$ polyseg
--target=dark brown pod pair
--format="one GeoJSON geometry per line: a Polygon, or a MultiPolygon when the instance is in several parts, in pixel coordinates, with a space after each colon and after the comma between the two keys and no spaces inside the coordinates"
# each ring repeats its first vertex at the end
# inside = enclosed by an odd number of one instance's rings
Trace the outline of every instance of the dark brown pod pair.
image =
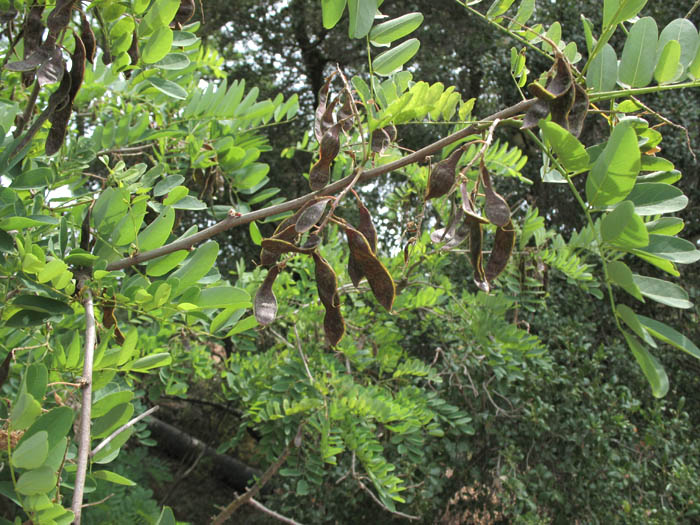
{"type": "Polygon", "coordinates": [[[396,292],[394,282],[391,275],[372,250],[371,246],[365,236],[358,230],[348,225],[344,225],[350,253],[353,258],[357,268],[367,280],[374,295],[377,300],[387,311],[391,311],[396,292]]]}
{"type": "Polygon", "coordinates": [[[536,127],[539,121],[551,113],[551,120],[568,130],[575,136],[579,136],[582,130],[589,104],[589,99],[585,87],[575,84],[569,63],[560,53],[549,73],[550,80],[545,88],[536,82],[531,83],[528,87],[529,91],[538,99],[526,114],[523,121],[522,129],[530,129],[536,127]]]}
{"type": "Polygon", "coordinates": [[[397,137],[397,132],[396,127],[392,124],[383,128],[374,130],[371,136],[371,151],[375,153],[381,153],[395,141],[397,137]]]}
{"type": "Polygon", "coordinates": [[[315,250],[312,254],[315,265],[315,276],[319,297],[326,311],[324,318],[324,331],[328,341],[331,346],[336,346],[342,338],[345,332],[345,324],[341,313],[339,295],[337,289],[337,277],[331,265],[315,250]]]}
{"type": "MultiPolygon", "coordinates": [[[[375,226],[374,226],[370,212],[362,202],[357,193],[352,190],[357,202],[360,219],[358,230],[364,236],[368,243],[372,252],[376,254],[378,238],[375,226]]],[[[354,286],[359,287],[360,282],[364,276],[361,268],[355,259],[351,251],[349,255],[348,266],[348,273],[354,286]]]]}
{"type": "Polygon", "coordinates": [[[352,105],[352,94],[345,90],[342,93],[342,104],[338,111],[338,121],[341,125],[342,130],[347,134],[352,128],[354,120],[354,115],[352,105]]]}
{"type": "Polygon", "coordinates": [[[454,185],[456,178],[456,170],[458,162],[465,150],[465,146],[461,146],[454,151],[445,159],[437,163],[431,170],[428,180],[427,191],[424,199],[427,200],[440,197],[448,193],[454,185]]]}

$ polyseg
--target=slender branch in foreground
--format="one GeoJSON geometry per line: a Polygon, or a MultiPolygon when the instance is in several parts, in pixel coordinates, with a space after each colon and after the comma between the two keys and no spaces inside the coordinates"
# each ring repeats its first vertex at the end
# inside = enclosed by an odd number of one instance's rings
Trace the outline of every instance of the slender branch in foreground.
{"type": "MultiPolygon", "coordinates": [[[[298,209],[310,200],[316,197],[330,195],[342,190],[348,186],[355,180],[356,174],[354,173],[322,189],[283,203],[240,215],[233,213],[221,221],[214,225],[190,236],[173,242],[156,249],[136,254],[132,256],[115,261],[107,265],[107,271],[119,270],[135,265],[181,250],[188,250],[200,243],[230,229],[278,214],[298,209]]],[[[364,184],[380,176],[422,160],[455,142],[488,127],[496,119],[503,120],[525,112],[535,103],[535,99],[528,99],[500,111],[482,120],[437,141],[415,152],[393,162],[364,171],[356,183],[364,184]]]]}
{"type": "Polygon", "coordinates": [[[134,425],[141,420],[150,415],[159,409],[157,405],[144,412],[138,416],[132,419],[120,427],[113,432],[95,447],[90,453],[90,457],[94,456],[115,438],[124,431],[134,425]]]}
{"type": "Polygon", "coordinates": [[[249,503],[252,498],[257,495],[260,491],[278,471],[287,459],[291,451],[291,446],[299,447],[301,444],[301,439],[304,421],[299,426],[295,437],[288,443],[283,451],[276,461],[265,471],[253,487],[233,501],[216,516],[212,522],[213,525],[223,525],[235,511],[235,510],[244,504],[249,503]]]}
{"type": "Polygon", "coordinates": [[[300,523],[292,519],[286,517],[276,512],[269,509],[256,500],[250,497],[248,503],[252,506],[266,514],[267,514],[281,522],[286,523],[290,525],[301,525],[300,523]]]}
{"type": "Polygon", "coordinates": [[[96,341],[96,325],[92,291],[83,283],[83,291],[86,326],[84,353],[84,365],[82,375],[82,390],[81,411],[78,438],[78,447],[77,466],[72,505],[72,510],[75,517],[73,523],[79,525],[81,520],[81,514],[83,495],[90,450],[91,435],[90,428],[91,420],[93,360],[96,341]]]}

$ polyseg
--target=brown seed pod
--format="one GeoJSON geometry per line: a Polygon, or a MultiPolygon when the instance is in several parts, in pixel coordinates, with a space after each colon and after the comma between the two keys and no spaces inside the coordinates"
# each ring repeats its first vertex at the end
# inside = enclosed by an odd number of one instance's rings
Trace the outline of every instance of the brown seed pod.
{"type": "Polygon", "coordinates": [[[49,37],[55,41],[62,30],[68,26],[71,18],[71,13],[75,0],[57,0],[55,8],[49,14],[47,18],[47,26],[49,30],[49,37]]]}
{"type": "Polygon", "coordinates": [[[355,288],[359,288],[359,284],[364,276],[362,270],[350,251],[348,262],[348,274],[355,288]]]}
{"type": "Polygon", "coordinates": [[[322,125],[322,121],[327,108],[328,95],[331,81],[335,73],[332,73],[326,80],[326,81],[319,91],[318,96],[318,104],[315,112],[314,131],[316,140],[320,143],[324,133],[322,125]]]}
{"type": "Polygon", "coordinates": [[[580,136],[589,107],[589,98],[585,88],[579,84],[575,84],[575,99],[568,117],[568,130],[576,137],[580,136]]]}
{"type": "MultiPolygon", "coordinates": [[[[131,44],[127,52],[130,58],[130,64],[135,65],[138,63],[139,58],[138,39],[138,35],[137,30],[134,30],[132,38],[131,44]]],[[[128,70],[124,72],[126,75],[127,71],[130,74],[128,70]]]]}
{"type": "Polygon", "coordinates": [[[315,276],[319,297],[323,305],[327,308],[334,308],[339,306],[340,302],[337,287],[337,278],[335,272],[330,264],[316,250],[312,254],[315,265],[315,276]]]}
{"type": "Polygon", "coordinates": [[[57,82],[62,78],[65,70],[65,63],[61,51],[57,46],[49,47],[46,46],[35,53],[39,53],[43,49],[47,52],[48,58],[38,67],[36,74],[37,81],[40,86],[57,82]]]}
{"type": "Polygon", "coordinates": [[[490,288],[483,269],[482,247],[483,245],[483,235],[482,224],[466,215],[466,220],[468,221],[470,230],[470,257],[474,272],[474,281],[478,288],[487,293],[489,292],[490,288]]]}
{"type": "Polygon", "coordinates": [[[485,279],[490,283],[505,269],[514,249],[516,233],[511,221],[503,227],[499,227],[496,232],[494,243],[485,271],[485,279]]]}
{"type": "Polygon", "coordinates": [[[340,307],[330,309],[326,309],[326,313],[324,317],[324,331],[327,339],[331,347],[335,347],[341,340],[345,332],[345,324],[341,312],[340,307]]]}
{"type": "Polygon", "coordinates": [[[461,146],[451,153],[449,157],[437,163],[431,170],[428,180],[427,191],[424,199],[427,200],[440,197],[448,193],[454,184],[456,177],[456,169],[458,162],[465,150],[465,146],[461,146]]]}
{"type": "Polygon", "coordinates": [[[389,147],[391,143],[395,141],[397,136],[397,132],[396,127],[392,124],[391,124],[383,128],[374,130],[371,136],[371,150],[375,153],[382,153],[385,149],[389,147]]]}
{"type": "Polygon", "coordinates": [[[314,164],[309,174],[309,182],[311,190],[316,191],[324,188],[328,183],[330,179],[330,165],[324,162],[323,159],[319,159],[316,164],[314,164]]]}
{"type": "Polygon", "coordinates": [[[550,103],[550,112],[552,121],[566,129],[569,129],[569,116],[573,106],[575,98],[575,90],[572,85],[569,89],[550,103]]]}
{"type": "Polygon", "coordinates": [[[180,5],[174,19],[174,23],[181,25],[185,23],[191,19],[195,11],[195,4],[194,0],[181,0],[180,5]]]}
{"type": "Polygon", "coordinates": [[[522,124],[521,129],[531,129],[536,127],[541,119],[546,118],[550,110],[549,102],[541,100],[537,100],[534,105],[530,107],[525,116],[522,124]]]}
{"type": "Polygon", "coordinates": [[[338,121],[341,125],[342,130],[347,133],[352,129],[354,118],[352,107],[352,94],[346,89],[341,93],[342,97],[342,104],[338,111],[338,121]]]}
{"type": "MultiPolygon", "coordinates": [[[[42,16],[44,9],[44,5],[34,4],[30,9],[24,23],[23,32],[23,41],[24,43],[23,58],[26,59],[34,53],[41,45],[44,28],[42,20],[42,16]]],[[[26,87],[30,86],[34,79],[33,67],[31,70],[23,71],[22,76],[22,84],[26,87]]]]}
{"type": "Polygon", "coordinates": [[[336,124],[328,129],[324,134],[320,143],[320,158],[330,165],[340,151],[340,146],[339,135],[340,125],[336,124]]]}
{"type": "Polygon", "coordinates": [[[358,229],[364,236],[367,240],[373,253],[376,253],[378,240],[377,232],[372,220],[371,214],[358,195],[353,189],[353,194],[355,195],[360,218],[358,229]]]}
{"type": "Polygon", "coordinates": [[[466,182],[463,182],[460,186],[460,190],[462,198],[462,209],[466,214],[470,216],[474,219],[486,225],[489,221],[480,214],[476,208],[472,197],[467,188],[466,182]]]}
{"type": "Polygon", "coordinates": [[[266,238],[261,241],[261,248],[271,254],[277,256],[288,253],[306,253],[304,254],[312,253],[315,248],[306,248],[297,246],[290,242],[274,238],[266,238]]]}
{"type": "Polygon", "coordinates": [[[277,311],[277,301],[272,289],[275,280],[281,271],[279,266],[274,266],[269,269],[266,277],[256,294],[254,300],[254,315],[259,324],[264,326],[272,323],[275,319],[277,311]]]}
{"type": "Polygon", "coordinates": [[[348,225],[344,225],[346,235],[350,252],[354,258],[356,263],[362,274],[366,277],[376,299],[387,311],[391,311],[396,292],[394,282],[390,274],[371,249],[367,240],[361,232],[348,225]]]}
{"type": "Polygon", "coordinates": [[[315,202],[303,211],[298,218],[295,227],[297,233],[303,233],[309,230],[318,223],[324,213],[329,201],[328,199],[317,199],[315,202]]]}
{"type": "Polygon", "coordinates": [[[80,12],[81,24],[81,32],[80,37],[84,44],[86,51],[86,59],[93,65],[96,51],[96,39],[92,28],[83,11],[80,12]]]}
{"type": "Polygon", "coordinates": [[[486,169],[482,159],[480,166],[480,172],[486,198],[485,207],[485,214],[491,223],[501,227],[505,226],[510,220],[510,210],[508,205],[504,198],[494,191],[489,173],[486,169]]]}

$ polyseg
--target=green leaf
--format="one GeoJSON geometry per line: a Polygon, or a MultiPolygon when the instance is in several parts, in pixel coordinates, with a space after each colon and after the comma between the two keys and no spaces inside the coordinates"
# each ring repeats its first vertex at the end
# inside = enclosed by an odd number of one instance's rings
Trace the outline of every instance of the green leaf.
{"type": "Polygon", "coordinates": [[[15,217],[11,217],[0,220],[0,230],[8,231],[11,230],[22,230],[27,228],[36,226],[37,227],[50,225],[54,226],[59,224],[59,220],[53,217],[45,215],[32,215],[24,217],[17,216],[15,217]]]}
{"type": "Polygon", "coordinates": [[[254,315],[250,316],[239,321],[226,335],[226,338],[239,334],[256,327],[259,324],[256,319],[254,315]]]}
{"type": "Polygon", "coordinates": [[[634,274],[634,280],[643,295],[662,304],[676,308],[687,309],[692,308],[693,304],[689,300],[687,292],[681,287],[671,282],[651,277],[634,274]]]}
{"type": "Polygon", "coordinates": [[[72,426],[75,413],[70,407],[65,406],[63,407],[57,407],[41,415],[25,432],[18,445],[20,445],[27,439],[39,432],[44,431],[48,431],[48,446],[49,450],[53,449],[59,442],[63,438],[67,435],[72,426]]]}
{"type": "Polygon", "coordinates": [[[73,314],[73,309],[67,304],[65,302],[44,296],[34,295],[23,295],[25,294],[15,297],[13,304],[24,309],[47,313],[53,315],[69,315],[73,314]]]}
{"type": "Polygon", "coordinates": [[[668,235],[675,235],[683,230],[684,224],[682,219],[675,217],[662,217],[656,220],[645,224],[648,232],[650,233],[668,235]]]}
{"type": "Polygon", "coordinates": [[[659,39],[657,50],[657,55],[664,50],[668,42],[675,41],[679,43],[681,50],[679,62],[683,68],[687,68],[691,63],[695,57],[699,42],[698,39],[698,31],[689,19],[679,18],[669,23],[661,32],[659,39]]]}
{"type": "Polygon", "coordinates": [[[134,201],[130,210],[117,224],[111,237],[112,241],[115,246],[124,246],[129,244],[136,239],[146,214],[147,199],[144,195],[138,200],[134,201]]]}
{"type": "Polygon", "coordinates": [[[178,290],[183,291],[188,287],[196,282],[207,274],[214,264],[219,250],[219,244],[211,240],[197,248],[192,256],[183,265],[183,266],[173,273],[171,277],[178,279],[180,282],[178,290]]]}
{"type": "Polygon", "coordinates": [[[651,82],[656,63],[656,50],[658,39],[658,30],[655,20],[649,16],[637,21],[631,29],[623,50],[618,73],[618,79],[622,84],[632,87],[645,87],[651,82]]]}
{"type": "Polygon", "coordinates": [[[49,168],[43,167],[23,172],[17,177],[15,177],[9,187],[18,190],[28,190],[32,189],[36,190],[44,188],[50,184],[53,178],[53,171],[49,168]]]}
{"type": "Polygon", "coordinates": [[[509,22],[508,29],[521,30],[522,26],[526,24],[533,14],[535,9],[535,0],[522,0],[519,5],[518,10],[515,17],[509,22]]]}
{"type": "Polygon", "coordinates": [[[184,182],[185,178],[180,175],[171,175],[166,177],[157,183],[153,189],[153,195],[156,197],[162,196],[168,193],[173,189],[184,182]]]}
{"type": "Polygon", "coordinates": [[[164,275],[180,264],[190,253],[186,250],[180,250],[170,254],[156,258],[148,262],[146,269],[146,275],[157,277],[164,275]]]}
{"type": "Polygon", "coordinates": [[[66,263],[59,259],[53,259],[48,261],[45,265],[37,275],[37,279],[39,283],[45,283],[54,279],[67,270],[68,267],[66,263]]]}
{"type": "Polygon", "coordinates": [[[615,25],[634,17],[639,13],[648,0],[604,0],[603,17],[603,28],[615,25]]]}
{"type": "Polygon", "coordinates": [[[660,84],[668,83],[673,81],[678,77],[683,68],[680,64],[681,52],[681,48],[680,43],[674,40],[670,40],[665,45],[658,59],[654,73],[655,80],[660,84]]]}
{"type": "Polygon", "coordinates": [[[417,39],[413,38],[403,42],[397,46],[390,49],[382,53],[373,60],[373,71],[377,74],[387,76],[401,69],[405,63],[413,57],[417,52],[420,46],[420,42],[417,39]]]}
{"type": "Polygon", "coordinates": [[[378,5],[377,0],[348,0],[349,24],[349,38],[363,38],[368,34],[373,24],[378,5]]]}
{"type": "Polygon", "coordinates": [[[669,387],[668,378],[665,371],[656,358],[652,355],[631,335],[624,331],[622,332],[629,347],[643,372],[651,386],[653,395],[658,398],[664,397],[668,391],[669,387]]]}
{"type": "Polygon", "coordinates": [[[634,186],[632,191],[626,198],[634,203],[635,211],[642,216],[649,216],[675,212],[684,209],[687,205],[688,199],[679,188],[664,183],[639,183],[634,186]]]}
{"type": "Polygon", "coordinates": [[[419,27],[422,23],[424,18],[422,14],[418,12],[413,12],[391,20],[382,23],[372,28],[369,37],[371,42],[376,45],[387,45],[409,34],[419,27]]]}
{"type": "Polygon", "coordinates": [[[574,172],[586,170],[589,165],[589,156],[583,144],[573,135],[567,130],[553,122],[549,121],[540,120],[539,125],[541,130],[562,164],[569,171],[574,172]]]}
{"type": "Polygon", "coordinates": [[[172,509],[168,506],[164,506],[158,519],[155,525],[176,525],[177,523],[172,509]]]}
{"type": "Polygon", "coordinates": [[[165,70],[181,70],[186,68],[191,64],[190,60],[186,54],[182,53],[168,53],[167,55],[158,61],[153,64],[157,68],[165,70]]]}
{"type": "Polygon", "coordinates": [[[165,207],[158,217],[142,231],[138,234],[137,241],[137,245],[140,251],[149,251],[161,247],[167,240],[172,230],[175,219],[175,210],[171,207],[165,207]]]}
{"type": "Polygon", "coordinates": [[[157,77],[149,77],[146,81],[158,90],[170,97],[180,100],[185,100],[188,96],[187,92],[180,86],[172,81],[157,77]]]}
{"type": "Polygon", "coordinates": [[[656,343],[641,323],[638,317],[632,309],[623,304],[618,304],[616,307],[616,313],[631,330],[646,343],[653,348],[657,347],[656,343]]]}
{"type": "Polygon", "coordinates": [[[675,277],[681,276],[673,262],[656,256],[644,251],[636,249],[632,249],[627,251],[646,261],[675,277]]]}
{"type": "Polygon", "coordinates": [[[506,12],[510,7],[513,4],[514,0],[495,0],[491,5],[487,11],[486,17],[490,19],[494,19],[506,12]]]}
{"type": "Polygon", "coordinates": [[[620,261],[612,261],[607,264],[608,275],[612,282],[618,285],[635,298],[642,302],[645,302],[637,285],[634,280],[632,272],[626,264],[620,261]]]}
{"type": "Polygon", "coordinates": [[[634,204],[630,201],[623,201],[617,205],[615,209],[608,213],[604,214],[601,224],[601,235],[603,241],[625,248],[631,248],[646,247],[649,243],[649,234],[641,218],[635,212],[634,204]]]}
{"type": "Polygon", "coordinates": [[[69,255],[65,257],[64,261],[69,264],[74,264],[72,265],[91,267],[94,263],[99,257],[79,248],[76,248],[71,251],[69,255]]]}
{"type": "Polygon", "coordinates": [[[651,318],[646,317],[642,315],[638,315],[639,320],[652,335],[658,339],[679,349],[700,360],[700,349],[689,339],[684,335],[678,332],[664,323],[651,318]]]}
{"type": "Polygon", "coordinates": [[[632,126],[628,123],[622,122],[614,128],[604,149],[595,161],[586,182],[586,193],[588,201],[595,207],[600,207],[617,203],[623,200],[631,192],[640,169],[640,153],[636,135],[632,126]]]}
{"type": "Polygon", "coordinates": [[[322,0],[322,19],[324,28],[329,29],[333,28],[339,21],[345,9],[346,4],[346,0],[322,0]]]}
{"type": "Polygon", "coordinates": [[[126,390],[111,393],[94,402],[93,402],[91,415],[93,419],[101,417],[105,415],[117,405],[128,403],[132,400],[134,395],[132,391],[126,390]]]}
{"type": "Polygon", "coordinates": [[[30,394],[26,392],[22,392],[13,406],[10,417],[10,428],[13,430],[23,430],[29,427],[41,413],[41,406],[37,400],[30,394]]]}
{"type": "Polygon", "coordinates": [[[130,403],[123,403],[112,408],[103,416],[97,418],[93,418],[92,427],[92,438],[103,438],[110,434],[110,433],[129,421],[134,412],[134,406],[130,403]]]}
{"type": "Polygon", "coordinates": [[[120,220],[127,211],[130,203],[130,195],[128,189],[124,188],[117,188],[109,187],[102,192],[93,207],[91,216],[94,226],[101,232],[109,232],[111,235],[113,226],[120,220]]]}
{"type": "Polygon", "coordinates": [[[17,481],[16,487],[16,491],[20,494],[27,496],[38,494],[46,493],[56,486],[57,477],[54,471],[47,466],[43,466],[36,469],[27,471],[22,474],[17,481]]]}
{"type": "Polygon", "coordinates": [[[9,319],[6,320],[4,324],[6,327],[23,328],[41,325],[49,319],[53,315],[42,312],[38,312],[33,310],[20,310],[12,315],[9,319]]]}
{"type": "Polygon", "coordinates": [[[92,471],[92,476],[96,479],[100,479],[112,483],[120,485],[129,486],[136,486],[137,484],[131,480],[125,477],[113,472],[105,470],[92,471]]]}
{"type": "Polygon", "coordinates": [[[119,434],[93,457],[93,463],[104,464],[109,463],[117,457],[119,450],[126,442],[136,429],[132,426],[119,434]]]}
{"type": "Polygon", "coordinates": [[[203,289],[198,298],[194,303],[202,309],[213,308],[227,307],[233,304],[240,303],[250,303],[251,299],[250,295],[244,289],[227,286],[221,286],[203,289]]]}
{"type": "Polygon", "coordinates": [[[28,393],[32,395],[34,399],[41,400],[44,398],[46,391],[48,380],[48,371],[46,367],[43,363],[33,363],[27,367],[24,378],[24,382],[28,393]]]}
{"type": "Polygon", "coordinates": [[[694,244],[684,239],[673,236],[654,234],[649,234],[649,245],[642,250],[658,257],[674,262],[682,264],[691,264],[700,260],[700,251],[697,250],[694,244]]]}
{"type": "Polygon", "coordinates": [[[255,245],[260,246],[262,241],[262,235],[255,221],[251,221],[249,224],[249,231],[252,241],[255,245]]]}
{"type": "Polygon", "coordinates": [[[45,431],[39,431],[27,439],[22,441],[13,452],[11,458],[12,465],[16,468],[29,469],[34,469],[41,466],[47,458],[49,449],[48,442],[48,433],[45,431]]]}
{"type": "Polygon", "coordinates": [[[196,43],[200,40],[194,33],[186,31],[182,31],[175,30],[173,33],[173,47],[186,47],[192,45],[196,43]]]}
{"type": "Polygon", "coordinates": [[[618,67],[617,56],[613,47],[609,44],[605,44],[597,55],[592,60],[587,72],[586,81],[587,85],[593,88],[597,92],[610,91],[614,89],[617,81],[618,71],[618,67]]]}
{"type": "Polygon", "coordinates": [[[162,26],[157,29],[153,35],[149,36],[143,48],[141,57],[144,63],[149,64],[153,64],[161,60],[170,52],[173,41],[173,31],[167,26],[162,26]]]}
{"type": "Polygon", "coordinates": [[[169,365],[172,361],[172,356],[166,352],[162,352],[149,355],[128,363],[124,368],[125,371],[138,372],[143,372],[155,368],[169,365]]]}

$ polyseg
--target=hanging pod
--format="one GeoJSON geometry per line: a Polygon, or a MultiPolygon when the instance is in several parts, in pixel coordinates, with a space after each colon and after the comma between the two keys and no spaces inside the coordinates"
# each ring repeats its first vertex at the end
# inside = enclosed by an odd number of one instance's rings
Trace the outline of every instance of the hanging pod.
{"type": "Polygon", "coordinates": [[[461,146],[454,151],[445,159],[437,163],[431,170],[428,180],[427,191],[424,200],[427,200],[440,197],[448,193],[454,184],[456,179],[456,170],[458,162],[465,150],[465,146],[461,146]]]}
{"type": "Polygon", "coordinates": [[[372,250],[365,236],[358,230],[348,225],[344,225],[350,253],[357,267],[364,277],[366,277],[376,299],[387,311],[391,311],[396,292],[394,282],[389,272],[372,250]]]}
{"type": "Polygon", "coordinates": [[[272,289],[275,280],[281,271],[279,266],[275,265],[269,269],[266,277],[257,292],[254,299],[254,315],[259,324],[264,326],[270,324],[275,320],[278,306],[277,301],[272,289]]]}
{"type": "Polygon", "coordinates": [[[486,217],[490,222],[500,227],[505,226],[510,220],[510,210],[508,205],[504,198],[494,190],[490,176],[482,159],[480,166],[480,174],[482,183],[484,188],[485,200],[485,204],[484,209],[486,217]]]}

